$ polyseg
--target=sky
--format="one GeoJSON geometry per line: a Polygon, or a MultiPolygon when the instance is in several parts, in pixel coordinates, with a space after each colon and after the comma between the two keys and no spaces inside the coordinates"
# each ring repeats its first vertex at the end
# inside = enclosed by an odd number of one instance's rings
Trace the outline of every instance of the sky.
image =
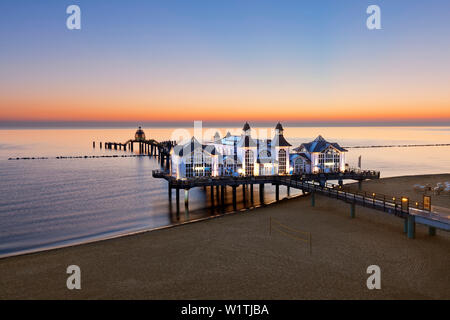
{"type": "Polygon", "coordinates": [[[435,122],[450,121],[450,1],[385,0],[313,0],[309,1],[295,0],[99,0],[92,1],[60,0],[0,0],[0,122],[29,121],[170,122],[199,120],[208,121],[234,121],[347,122],[435,122]],[[73,3],[81,7],[81,30],[68,30],[66,26],[66,8],[73,3]],[[367,6],[377,4],[381,10],[381,30],[369,30],[366,26],[367,6]]]}

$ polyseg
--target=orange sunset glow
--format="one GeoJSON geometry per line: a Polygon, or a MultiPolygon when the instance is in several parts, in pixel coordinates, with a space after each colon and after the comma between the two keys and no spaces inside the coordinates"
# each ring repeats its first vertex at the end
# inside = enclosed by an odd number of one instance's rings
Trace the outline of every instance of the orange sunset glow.
{"type": "MultiPolygon", "coordinates": [[[[270,10],[259,13],[265,18],[260,21],[254,13],[236,19],[236,11],[229,11],[231,24],[225,19],[215,22],[202,16],[195,23],[181,14],[177,19],[144,19],[135,26],[121,19],[113,30],[101,22],[107,17],[88,5],[86,9],[97,13],[95,22],[86,18],[85,23],[89,28],[61,33],[57,21],[50,20],[47,29],[33,29],[19,18],[11,20],[9,44],[2,49],[0,85],[0,121],[138,121],[171,122],[196,120],[213,121],[341,121],[450,121],[450,80],[449,45],[445,40],[445,20],[430,7],[406,10],[401,6],[387,6],[384,18],[387,27],[375,31],[365,28],[365,7],[351,6],[335,11],[310,5],[317,18],[309,20],[300,7],[291,18],[282,7],[278,16],[270,10]],[[425,25],[404,24],[423,15],[425,10],[433,10],[426,17],[435,17],[425,25]],[[250,28],[247,19],[256,19],[250,28]]],[[[134,8],[130,14],[137,15],[139,10],[134,8]]],[[[225,14],[221,8],[219,16],[225,14]]]]}
{"type": "Polygon", "coordinates": [[[197,119],[208,121],[230,121],[248,119],[259,121],[269,121],[273,119],[297,121],[358,121],[423,120],[450,119],[449,101],[434,98],[426,99],[420,96],[402,101],[394,98],[358,97],[355,93],[355,100],[344,97],[336,97],[316,100],[312,97],[308,100],[303,97],[294,97],[290,100],[284,95],[279,99],[272,97],[264,99],[267,95],[262,94],[258,97],[228,97],[203,99],[194,97],[162,98],[128,97],[124,96],[101,98],[97,97],[69,98],[56,101],[44,97],[31,100],[23,99],[0,99],[3,106],[9,106],[1,109],[0,118],[4,120],[71,121],[188,121],[197,119]]]}

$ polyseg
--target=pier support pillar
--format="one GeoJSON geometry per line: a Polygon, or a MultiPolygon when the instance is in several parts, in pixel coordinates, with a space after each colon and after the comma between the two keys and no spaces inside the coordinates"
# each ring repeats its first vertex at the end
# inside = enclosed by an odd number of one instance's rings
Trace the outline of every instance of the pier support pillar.
{"type": "Polygon", "coordinates": [[[408,226],[408,230],[407,235],[409,239],[414,239],[415,237],[415,217],[411,215],[409,215],[407,216],[408,226]]]}
{"type": "Polygon", "coordinates": [[[338,184],[339,186],[343,186],[343,181],[341,178],[339,181],[338,179],[338,184]]]}
{"type": "Polygon", "coordinates": [[[290,197],[290,186],[287,186],[287,197],[290,197]]]}
{"type": "Polygon", "coordinates": [[[226,187],[227,186],[223,185],[221,187],[221,205],[224,206],[225,204],[225,197],[226,187]]]}
{"type": "Polygon", "coordinates": [[[358,180],[358,190],[361,191],[362,189],[362,180],[358,180]]]}
{"type": "Polygon", "coordinates": [[[168,194],[169,202],[173,201],[172,200],[172,188],[170,184],[169,183],[168,190],[168,194]]]}
{"type": "Polygon", "coordinates": [[[436,234],[436,229],[435,227],[431,227],[431,226],[428,228],[428,232],[429,236],[435,236],[436,234]]]}
{"type": "Polygon", "coordinates": [[[315,192],[313,192],[315,191],[311,192],[311,206],[314,207],[315,207],[315,192]]]}
{"type": "Polygon", "coordinates": [[[351,203],[350,204],[350,216],[352,219],[355,218],[355,203],[353,202],[351,203]]]}
{"type": "Polygon", "coordinates": [[[211,206],[214,207],[214,187],[215,186],[211,185],[210,190],[211,206]]]}
{"type": "Polygon", "coordinates": [[[236,186],[232,186],[232,196],[233,206],[233,210],[236,211],[237,209],[236,194],[236,186]]]}
{"type": "Polygon", "coordinates": [[[180,195],[179,188],[176,188],[176,201],[177,213],[179,213],[179,209],[180,195]]]}
{"type": "Polygon", "coordinates": [[[219,185],[216,185],[216,201],[219,206],[220,203],[220,192],[219,185]]]}
{"type": "Polygon", "coordinates": [[[408,219],[406,218],[404,218],[404,228],[403,232],[406,234],[408,231],[408,219]]]}
{"type": "Polygon", "coordinates": [[[189,189],[185,189],[184,196],[185,210],[186,216],[189,212],[189,189]]]}
{"type": "Polygon", "coordinates": [[[276,184],[275,186],[276,200],[278,203],[279,199],[279,184],[276,184]]]}
{"type": "Polygon", "coordinates": [[[262,206],[264,203],[264,185],[262,182],[259,186],[259,190],[260,202],[262,206]]]}
{"type": "Polygon", "coordinates": [[[253,184],[251,184],[250,187],[250,201],[253,205],[254,201],[253,188],[253,184]]]}

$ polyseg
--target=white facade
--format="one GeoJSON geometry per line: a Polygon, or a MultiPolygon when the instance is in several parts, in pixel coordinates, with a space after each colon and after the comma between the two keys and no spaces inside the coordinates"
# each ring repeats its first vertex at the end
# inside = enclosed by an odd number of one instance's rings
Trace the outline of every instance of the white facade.
{"type": "Polygon", "coordinates": [[[275,136],[271,140],[252,139],[250,127],[247,122],[244,126],[242,134],[238,136],[229,134],[222,138],[216,133],[214,141],[205,145],[201,144],[193,137],[189,143],[182,145],[178,145],[173,148],[171,155],[171,173],[179,179],[192,177],[229,175],[240,176],[278,175],[345,171],[345,150],[336,143],[329,143],[320,136],[312,142],[303,144],[292,151],[291,146],[284,137],[283,128],[279,122],[275,129],[275,136]]]}
{"type": "Polygon", "coordinates": [[[294,150],[304,154],[310,159],[310,169],[312,173],[327,172],[341,172],[345,171],[346,166],[345,157],[347,150],[341,147],[336,143],[331,143],[327,141],[321,136],[319,135],[314,141],[307,143],[302,144],[294,150]]]}

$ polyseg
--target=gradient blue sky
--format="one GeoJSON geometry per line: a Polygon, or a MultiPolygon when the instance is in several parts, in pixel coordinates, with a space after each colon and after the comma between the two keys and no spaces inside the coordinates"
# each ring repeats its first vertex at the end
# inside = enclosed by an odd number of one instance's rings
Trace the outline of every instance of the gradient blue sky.
{"type": "Polygon", "coordinates": [[[0,5],[0,120],[128,121],[209,120],[267,120],[275,117],[279,120],[333,121],[450,120],[450,18],[450,1],[362,0],[320,1],[280,0],[276,1],[252,0],[116,1],[112,0],[78,1],[45,1],[1,0],[0,5]],[[65,28],[66,6],[77,3],[82,9],[82,31],[70,31],[65,28]],[[366,28],[366,9],[369,4],[378,4],[382,11],[382,30],[370,31],[366,28]]]}

